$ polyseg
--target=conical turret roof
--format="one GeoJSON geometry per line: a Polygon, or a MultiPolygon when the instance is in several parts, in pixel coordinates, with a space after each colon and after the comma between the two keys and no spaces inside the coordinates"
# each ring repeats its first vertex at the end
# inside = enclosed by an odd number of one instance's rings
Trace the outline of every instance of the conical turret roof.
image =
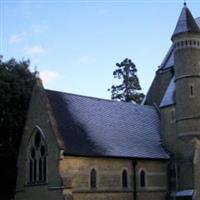
{"type": "Polygon", "coordinates": [[[172,39],[176,36],[183,33],[189,33],[187,32],[194,33],[200,33],[200,30],[192,15],[190,11],[186,5],[184,5],[184,6],[181,13],[177,23],[176,27],[172,36],[172,39]]]}

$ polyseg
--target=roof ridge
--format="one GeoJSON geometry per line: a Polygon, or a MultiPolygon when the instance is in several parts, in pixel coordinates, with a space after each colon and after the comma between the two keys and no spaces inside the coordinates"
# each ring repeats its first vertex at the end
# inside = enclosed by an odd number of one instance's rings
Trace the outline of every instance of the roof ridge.
{"type": "Polygon", "coordinates": [[[108,99],[105,99],[97,97],[90,96],[78,94],[65,92],[56,90],[46,89],[44,90],[47,91],[61,93],[74,96],[87,98],[92,99],[100,100],[112,102],[119,102],[114,100],[110,99],[112,100],[108,99]]]}
{"type": "Polygon", "coordinates": [[[89,96],[77,94],[71,93],[60,91],[48,89],[45,89],[43,90],[53,92],[60,93],[73,96],[81,97],[95,100],[102,101],[106,101],[111,103],[114,102],[124,104],[124,103],[129,104],[134,106],[143,107],[149,107],[153,108],[154,106],[147,105],[135,104],[130,102],[126,102],[118,101],[110,99],[104,99],[102,98],[89,96]]]}

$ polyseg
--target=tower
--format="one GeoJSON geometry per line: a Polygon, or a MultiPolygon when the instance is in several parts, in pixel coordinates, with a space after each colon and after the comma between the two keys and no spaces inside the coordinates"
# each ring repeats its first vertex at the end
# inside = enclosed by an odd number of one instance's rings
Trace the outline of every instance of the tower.
{"type": "MultiPolygon", "coordinates": [[[[176,155],[178,166],[178,176],[177,180],[180,184],[179,190],[183,190],[196,188],[198,183],[195,181],[200,169],[197,169],[197,165],[193,165],[195,158],[197,155],[197,144],[200,137],[200,30],[185,2],[184,6],[178,21],[174,32],[172,38],[174,49],[175,82],[175,95],[176,125],[176,131],[178,139],[181,140],[178,145],[176,155]],[[183,140],[187,145],[188,149],[184,149],[183,140]],[[190,174],[190,176],[185,176],[186,172],[190,174]],[[188,168],[188,162],[191,165],[188,168]],[[187,182],[191,182],[192,184],[187,184],[187,182]]],[[[195,197],[193,198],[197,199],[199,198],[195,197]]]]}
{"type": "Polygon", "coordinates": [[[172,37],[173,44],[175,48],[174,56],[175,62],[175,72],[176,94],[176,113],[177,131],[179,138],[187,141],[199,136],[200,136],[200,88],[200,30],[186,4],[182,10],[182,11],[172,37]]]}

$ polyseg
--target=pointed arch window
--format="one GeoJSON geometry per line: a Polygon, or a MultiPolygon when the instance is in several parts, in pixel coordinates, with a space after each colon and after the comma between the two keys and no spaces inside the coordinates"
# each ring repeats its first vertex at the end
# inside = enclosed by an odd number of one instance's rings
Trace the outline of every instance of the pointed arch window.
{"type": "Polygon", "coordinates": [[[46,166],[47,168],[47,163],[46,165],[47,159],[47,146],[46,141],[44,135],[42,131],[39,127],[35,127],[37,128],[34,128],[33,132],[30,138],[27,150],[27,183],[30,184],[37,184],[46,183],[47,179],[46,181],[47,174],[46,176],[47,171],[46,166]]]}
{"type": "Polygon", "coordinates": [[[128,175],[127,170],[123,170],[122,175],[122,186],[123,188],[127,188],[128,186],[128,175]]]}
{"type": "Polygon", "coordinates": [[[139,176],[140,180],[140,187],[145,187],[146,185],[146,174],[144,170],[141,170],[140,173],[140,178],[139,176]]]}
{"type": "Polygon", "coordinates": [[[97,183],[96,178],[96,170],[94,169],[92,169],[90,173],[90,184],[91,188],[94,188],[92,189],[96,188],[96,184],[97,186],[96,181],[97,183]]]}

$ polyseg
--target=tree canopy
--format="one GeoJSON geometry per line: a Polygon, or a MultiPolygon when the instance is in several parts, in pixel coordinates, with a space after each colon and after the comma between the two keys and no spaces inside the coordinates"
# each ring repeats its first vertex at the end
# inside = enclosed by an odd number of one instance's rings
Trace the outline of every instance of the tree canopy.
{"type": "Polygon", "coordinates": [[[16,164],[19,145],[26,117],[29,102],[33,86],[35,82],[36,78],[35,74],[30,72],[29,68],[30,64],[29,60],[16,61],[15,59],[11,59],[7,61],[3,61],[3,57],[0,55],[0,157],[1,161],[0,170],[0,189],[1,187],[0,195],[0,199],[10,199],[13,194],[15,188],[16,174],[16,164]]]}
{"type": "Polygon", "coordinates": [[[131,59],[126,58],[120,63],[116,63],[117,70],[116,68],[113,73],[114,78],[116,78],[122,80],[121,84],[117,85],[112,85],[110,89],[107,90],[110,91],[111,91],[111,99],[123,101],[128,102],[134,102],[140,104],[142,101],[144,97],[144,94],[140,92],[141,88],[139,81],[139,80],[136,74],[137,70],[135,65],[131,60],[131,59]]]}

